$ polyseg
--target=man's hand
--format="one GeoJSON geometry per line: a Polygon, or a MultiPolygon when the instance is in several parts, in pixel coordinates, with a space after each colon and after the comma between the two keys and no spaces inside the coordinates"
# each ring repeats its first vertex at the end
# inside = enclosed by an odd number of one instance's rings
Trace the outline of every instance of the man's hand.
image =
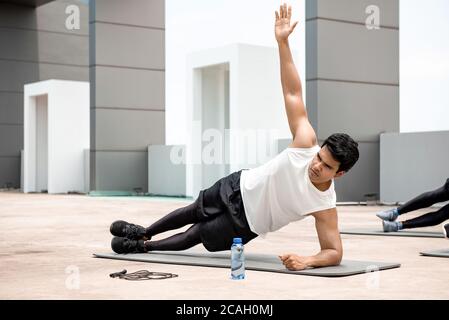
{"type": "Polygon", "coordinates": [[[276,15],[275,28],[275,32],[276,40],[279,42],[287,40],[290,34],[292,33],[298,22],[296,22],[292,25],[290,25],[291,19],[291,14],[292,10],[290,5],[287,9],[287,4],[284,3],[284,4],[280,6],[280,12],[279,14],[276,10],[275,15],[276,15]]]}
{"type": "Polygon", "coordinates": [[[286,268],[292,271],[298,271],[303,270],[309,267],[308,261],[310,257],[297,256],[299,255],[293,254],[286,254],[279,256],[279,257],[286,268]]]}
{"type": "Polygon", "coordinates": [[[319,253],[313,256],[299,256],[295,254],[286,254],[279,256],[282,262],[289,270],[296,271],[303,270],[307,268],[311,268],[331,266],[335,266],[340,264],[343,256],[343,251],[338,224],[337,208],[332,208],[330,209],[317,212],[310,214],[315,217],[315,223],[321,249],[319,253]]]}

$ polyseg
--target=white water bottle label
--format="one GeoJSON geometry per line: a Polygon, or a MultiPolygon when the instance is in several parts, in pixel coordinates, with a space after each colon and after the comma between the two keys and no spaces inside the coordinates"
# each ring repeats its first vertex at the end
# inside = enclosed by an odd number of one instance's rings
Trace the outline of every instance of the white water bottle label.
{"type": "Polygon", "coordinates": [[[231,275],[233,279],[244,279],[245,275],[244,258],[244,256],[243,247],[239,246],[232,248],[231,267],[231,275]]]}

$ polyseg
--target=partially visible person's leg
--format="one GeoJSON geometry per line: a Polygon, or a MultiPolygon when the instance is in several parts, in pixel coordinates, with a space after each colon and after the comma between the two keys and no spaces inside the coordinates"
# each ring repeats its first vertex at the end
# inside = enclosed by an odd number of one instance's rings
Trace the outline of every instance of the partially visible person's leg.
{"type": "Polygon", "coordinates": [[[144,227],[124,221],[125,220],[117,220],[112,223],[110,227],[110,231],[112,235],[119,237],[125,237],[131,240],[138,240],[142,239],[146,240],[146,234],[145,236],[146,231],[144,227]]]}
{"type": "Polygon", "coordinates": [[[185,250],[190,248],[196,245],[201,243],[200,230],[200,224],[198,223],[192,226],[187,230],[185,232],[179,233],[164,239],[156,241],[145,241],[145,249],[148,251],[171,251],[185,250]]]}
{"type": "Polygon", "coordinates": [[[379,218],[388,221],[395,221],[398,217],[400,215],[413,211],[420,209],[429,207],[435,203],[444,202],[449,200],[449,178],[446,182],[442,187],[432,191],[426,192],[414,198],[403,205],[397,208],[392,209],[380,212],[376,214],[379,218]]]}
{"type": "Polygon", "coordinates": [[[410,229],[426,227],[433,226],[437,225],[449,219],[449,204],[436,211],[428,213],[422,216],[409,220],[402,222],[395,221],[391,222],[387,221],[383,221],[383,228],[385,232],[395,232],[404,229],[410,229]]]}
{"type": "Polygon", "coordinates": [[[449,204],[448,204],[437,211],[425,214],[425,215],[409,220],[402,222],[403,229],[408,229],[425,227],[437,225],[449,219],[449,204]]]}
{"type": "Polygon", "coordinates": [[[214,252],[217,251],[229,250],[235,237],[241,237],[244,244],[258,236],[250,230],[243,207],[239,185],[240,172],[236,172],[216,182],[213,186],[200,192],[199,196],[196,202],[198,206],[193,206],[179,209],[163,218],[148,228],[148,235],[154,235],[176,227],[180,227],[187,222],[196,221],[194,225],[184,233],[180,233],[159,241],[145,241],[145,247],[147,251],[161,251],[170,250],[174,251],[185,250],[195,245],[202,243],[206,250],[214,252]]]}
{"type": "Polygon", "coordinates": [[[111,242],[111,246],[114,252],[119,254],[126,253],[143,253],[156,250],[163,251],[174,250],[172,251],[185,250],[201,243],[200,230],[200,224],[196,223],[184,232],[179,233],[165,239],[157,241],[134,240],[124,237],[114,237],[111,242]]]}
{"type": "Polygon", "coordinates": [[[377,213],[376,216],[383,220],[388,221],[395,221],[398,217],[399,215],[398,208],[394,208],[392,209],[391,209],[383,211],[377,213]]]}
{"type": "Polygon", "coordinates": [[[409,201],[403,205],[398,208],[399,215],[403,214],[420,209],[429,207],[434,204],[447,201],[449,200],[449,179],[447,179],[446,183],[441,187],[435,190],[424,193],[409,201]]]}
{"type": "Polygon", "coordinates": [[[177,209],[167,215],[154,223],[146,229],[146,233],[149,238],[157,234],[170,230],[177,229],[189,224],[193,224],[212,219],[228,211],[224,201],[230,191],[232,181],[240,176],[240,172],[235,172],[217,181],[210,187],[201,191],[196,201],[193,203],[185,207],[177,209]]]}
{"type": "MultiPolygon", "coordinates": [[[[188,206],[174,210],[145,229],[145,237],[129,239],[125,236],[118,236],[113,239],[111,244],[114,251],[118,253],[145,252],[149,250],[184,250],[202,242],[203,229],[212,231],[212,228],[203,228],[202,225],[218,225],[218,228],[213,229],[213,233],[210,238],[213,239],[205,244],[206,249],[219,250],[224,250],[229,249],[230,245],[217,244],[220,239],[225,237],[228,242],[235,234],[230,232],[224,234],[218,222],[224,218],[229,219],[235,219],[237,224],[236,229],[240,229],[244,224],[239,217],[242,213],[244,218],[243,205],[241,198],[237,198],[235,194],[240,194],[239,185],[240,172],[236,172],[219,180],[213,186],[201,191],[196,201],[188,206]],[[183,227],[189,224],[194,224],[191,228],[184,232],[159,241],[148,241],[155,235],[167,231],[183,227]],[[232,213],[237,208],[243,208],[241,213],[235,217],[232,213]]],[[[250,233],[247,239],[252,238],[257,235],[250,233]]],[[[233,230],[233,223],[231,220],[230,228],[233,230]]]]}
{"type": "Polygon", "coordinates": [[[189,224],[193,224],[199,222],[199,219],[197,214],[198,206],[198,200],[187,206],[177,209],[168,214],[154,223],[146,229],[146,233],[147,237],[151,239],[151,237],[157,234],[176,229],[180,228],[189,224]]]}
{"type": "Polygon", "coordinates": [[[154,235],[170,230],[180,228],[186,225],[199,222],[197,216],[198,200],[189,205],[175,210],[160,219],[147,228],[121,220],[113,222],[110,227],[110,231],[114,236],[127,238],[131,240],[149,240],[154,235]]]}

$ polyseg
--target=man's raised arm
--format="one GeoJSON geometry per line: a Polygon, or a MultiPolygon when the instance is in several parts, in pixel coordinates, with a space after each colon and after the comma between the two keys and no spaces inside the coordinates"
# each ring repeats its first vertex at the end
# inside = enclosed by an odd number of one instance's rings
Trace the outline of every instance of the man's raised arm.
{"type": "Polygon", "coordinates": [[[286,111],[290,129],[293,137],[292,147],[313,147],[316,143],[316,135],[308,120],[307,113],[303,100],[301,81],[294,63],[289,45],[288,38],[296,26],[298,22],[290,25],[291,15],[291,7],[285,4],[280,6],[280,12],[276,12],[275,35],[278,43],[280,59],[281,80],[286,111]]]}

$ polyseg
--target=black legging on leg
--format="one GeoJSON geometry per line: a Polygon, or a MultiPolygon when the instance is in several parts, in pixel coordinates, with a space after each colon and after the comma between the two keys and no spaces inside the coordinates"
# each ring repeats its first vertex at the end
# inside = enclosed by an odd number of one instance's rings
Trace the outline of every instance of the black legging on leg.
{"type": "Polygon", "coordinates": [[[409,220],[402,222],[403,229],[408,229],[425,227],[437,225],[449,219],[449,204],[443,207],[435,212],[428,213],[422,216],[409,220]]]}
{"type": "Polygon", "coordinates": [[[430,207],[432,205],[440,202],[444,202],[449,200],[449,179],[447,179],[445,185],[437,189],[432,191],[426,192],[418,196],[401,206],[397,209],[400,215],[409,212],[424,208],[430,207]]]}
{"type": "Polygon", "coordinates": [[[196,212],[197,208],[197,200],[191,204],[187,206],[177,209],[168,214],[154,223],[146,229],[146,234],[150,237],[163,232],[171,230],[180,228],[189,224],[193,224],[199,222],[196,212]]]}
{"type": "Polygon", "coordinates": [[[149,238],[157,234],[167,231],[180,228],[190,224],[195,224],[184,232],[176,234],[167,238],[157,241],[145,241],[145,248],[149,251],[160,250],[158,251],[174,250],[172,251],[184,250],[201,243],[199,223],[200,221],[196,214],[197,206],[197,200],[195,202],[183,208],[179,208],[168,214],[154,223],[145,230],[149,238]]]}
{"type": "Polygon", "coordinates": [[[170,237],[157,241],[145,241],[145,248],[149,251],[164,251],[171,250],[176,251],[185,250],[190,248],[202,242],[201,239],[199,229],[200,224],[196,223],[184,232],[176,234],[170,237]]]}

